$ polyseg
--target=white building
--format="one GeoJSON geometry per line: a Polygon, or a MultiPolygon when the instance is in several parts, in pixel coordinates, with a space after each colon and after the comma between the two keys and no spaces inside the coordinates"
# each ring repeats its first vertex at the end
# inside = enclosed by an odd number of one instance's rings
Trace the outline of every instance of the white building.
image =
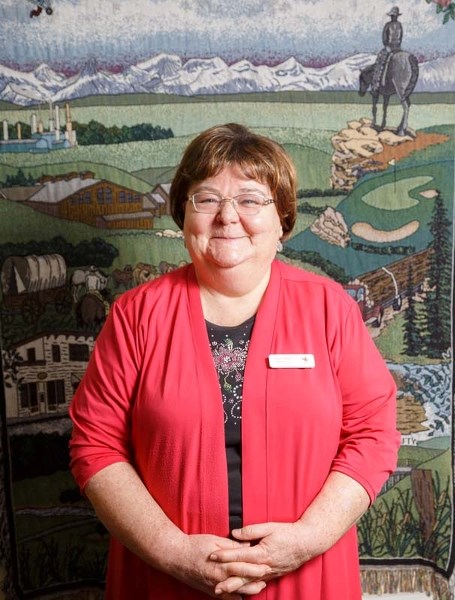
{"type": "Polygon", "coordinates": [[[84,373],[94,344],[94,337],[76,334],[55,334],[41,335],[22,342],[9,351],[4,351],[4,368],[6,411],[7,420],[46,415],[66,414],[74,392],[84,373]]]}

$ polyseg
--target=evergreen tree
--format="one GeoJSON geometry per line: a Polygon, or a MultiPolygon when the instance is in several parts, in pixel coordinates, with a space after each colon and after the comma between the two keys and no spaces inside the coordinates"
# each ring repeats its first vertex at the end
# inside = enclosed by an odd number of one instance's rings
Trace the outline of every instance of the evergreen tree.
{"type": "Polygon", "coordinates": [[[410,356],[417,356],[422,353],[423,340],[419,326],[418,316],[416,309],[416,304],[414,299],[413,282],[413,273],[412,264],[410,264],[408,270],[408,275],[407,290],[406,294],[408,302],[407,307],[404,312],[404,332],[403,336],[404,346],[404,350],[403,354],[410,356]]]}
{"type": "Polygon", "coordinates": [[[4,187],[23,186],[34,185],[35,181],[30,173],[27,177],[23,171],[20,167],[14,175],[8,175],[3,183],[4,187]]]}
{"type": "Polygon", "coordinates": [[[438,192],[435,201],[431,222],[429,226],[433,239],[429,246],[431,250],[429,265],[429,284],[432,289],[427,295],[425,303],[425,316],[427,332],[426,347],[428,357],[437,358],[450,347],[451,339],[451,261],[452,257],[450,221],[447,216],[447,212],[442,198],[438,192]]]}

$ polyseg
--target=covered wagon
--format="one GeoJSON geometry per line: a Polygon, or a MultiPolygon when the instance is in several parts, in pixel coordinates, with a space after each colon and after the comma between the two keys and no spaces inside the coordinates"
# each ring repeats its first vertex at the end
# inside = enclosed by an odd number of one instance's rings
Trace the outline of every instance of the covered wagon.
{"type": "Polygon", "coordinates": [[[59,254],[48,254],[44,255],[10,256],[3,263],[1,273],[2,301],[4,317],[19,310],[25,323],[34,323],[44,311],[47,304],[53,303],[58,313],[66,312],[71,303],[66,283],[67,269],[64,258],[59,254]]]}

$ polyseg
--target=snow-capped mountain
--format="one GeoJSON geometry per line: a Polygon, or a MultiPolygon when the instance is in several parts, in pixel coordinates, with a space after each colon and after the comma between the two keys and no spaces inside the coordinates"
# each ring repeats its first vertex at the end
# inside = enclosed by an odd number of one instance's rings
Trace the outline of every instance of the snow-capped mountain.
{"type": "Polygon", "coordinates": [[[92,59],[84,67],[78,76],[75,76],[69,84],[53,96],[53,102],[60,102],[70,99],[89,96],[104,95],[127,94],[132,92],[131,84],[120,75],[114,75],[104,71],[97,69],[96,61],[92,59]]]}
{"type": "Polygon", "coordinates": [[[54,90],[56,91],[68,84],[67,79],[62,75],[57,73],[53,70],[46,64],[42,62],[33,72],[34,77],[48,90],[54,90]]]}
{"type": "Polygon", "coordinates": [[[47,102],[48,92],[40,80],[36,78],[35,73],[24,73],[14,70],[0,64],[0,98],[12,102],[23,105],[27,105],[35,102],[40,99],[47,102]]]}
{"type": "Polygon", "coordinates": [[[419,78],[415,91],[426,91],[455,92],[455,55],[451,56],[445,57],[429,61],[420,65],[419,78]]]}
{"type": "MultiPolygon", "coordinates": [[[[219,57],[207,59],[194,58],[185,62],[177,55],[160,54],[126,68],[122,73],[114,74],[100,68],[95,59],[89,60],[78,74],[70,77],[57,73],[44,63],[31,72],[23,72],[0,65],[0,99],[25,106],[40,102],[60,102],[71,99],[102,94],[111,95],[137,93],[153,93],[176,94],[185,96],[287,91],[323,91],[358,90],[359,71],[375,62],[376,54],[360,53],[322,68],[305,67],[293,57],[276,66],[256,65],[245,59],[230,66],[219,57]]],[[[438,92],[455,91],[455,55],[421,63],[416,92],[438,92]]]]}
{"type": "Polygon", "coordinates": [[[178,56],[161,53],[145,61],[141,62],[136,65],[137,69],[147,72],[152,78],[157,76],[166,79],[170,79],[178,75],[183,66],[182,59],[178,56]]]}

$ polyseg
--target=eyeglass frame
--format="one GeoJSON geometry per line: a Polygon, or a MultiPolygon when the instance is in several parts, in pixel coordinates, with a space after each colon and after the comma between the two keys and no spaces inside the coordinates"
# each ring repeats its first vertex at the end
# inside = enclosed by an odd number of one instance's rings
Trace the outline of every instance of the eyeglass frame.
{"type": "Polygon", "coordinates": [[[217,214],[221,209],[222,203],[230,202],[237,214],[245,216],[254,216],[260,213],[263,207],[276,202],[273,198],[268,198],[257,192],[244,192],[233,197],[226,197],[216,192],[209,192],[220,199],[217,203],[217,211],[213,212],[214,213],[201,211],[197,209],[194,197],[199,194],[203,194],[205,192],[196,192],[188,196],[187,200],[191,202],[196,213],[201,214],[217,214]],[[263,204],[261,204],[256,213],[245,213],[239,212],[238,207],[237,198],[240,196],[246,196],[250,194],[256,196],[264,200],[263,204]]]}

